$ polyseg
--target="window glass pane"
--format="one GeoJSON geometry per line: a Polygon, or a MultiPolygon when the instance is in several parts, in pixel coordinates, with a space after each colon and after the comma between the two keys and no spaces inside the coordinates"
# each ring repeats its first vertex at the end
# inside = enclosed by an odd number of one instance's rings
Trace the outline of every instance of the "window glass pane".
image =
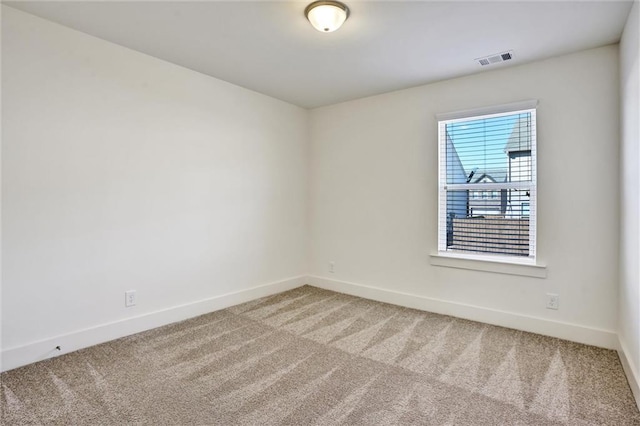
{"type": "Polygon", "coordinates": [[[512,256],[535,256],[535,207],[535,201],[531,198],[535,188],[534,158],[535,152],[535,109],[507,114],[441,122],[441,163],[441,200],[440,221],[440,250],[464,253],[493,254],[512,256]]]}
{"type": "Polygon", "coordinates": [[[447,123],[445,128],[446,138],[446,180],[447,184],[469,183],[474,184],[531,181],[532,177],[531,146],[532,135],[531,128],[531,114],[527,112],[503,116],[474,120],[447,123]]]}
{"type": "Polygon", "coordinates": [[[500,198],[493,198],[479,199],[467,196],[468,190],[447,191],[447,250],[462,252],[472,252],[490,254],[504,254],[518,256],[529,256],[529,207],[527,191],[521,190],[502,190],[500,198]]]}

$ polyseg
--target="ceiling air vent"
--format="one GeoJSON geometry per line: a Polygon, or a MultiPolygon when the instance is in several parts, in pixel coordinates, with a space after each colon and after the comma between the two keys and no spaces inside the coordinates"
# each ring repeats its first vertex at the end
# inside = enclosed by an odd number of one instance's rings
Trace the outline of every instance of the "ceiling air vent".
{"type": "Polygon", "coordinates": [[[513,55],[513,51],[507,51],[500,53],[476,59],[476,60],[480,65],[484,66],[497,63],[503,62],[512,59],[513,55]]]}

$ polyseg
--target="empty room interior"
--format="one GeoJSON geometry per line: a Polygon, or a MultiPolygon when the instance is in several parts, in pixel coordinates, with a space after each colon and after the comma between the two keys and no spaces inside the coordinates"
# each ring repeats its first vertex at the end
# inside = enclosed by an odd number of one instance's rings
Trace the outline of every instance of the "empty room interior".
{"type": "Polygon", "coordinates": [[[1,1],[1,161],[0,424],[333,425],[640,425],[640,5],[638,1],[394,1],[1,1]]]}

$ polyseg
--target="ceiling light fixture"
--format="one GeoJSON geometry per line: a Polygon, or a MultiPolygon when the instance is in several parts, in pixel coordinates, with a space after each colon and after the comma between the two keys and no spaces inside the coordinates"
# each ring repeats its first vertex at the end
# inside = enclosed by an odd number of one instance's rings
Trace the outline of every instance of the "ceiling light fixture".
{"type": "Polygon", "coordinates": [[[343,3],[336,1],[315,1],[307,6],[305,9],[305,15],[314,28],[322,32],[332,32],[341,27],[341,26],[349,16],[349,8],[343,3]]]}

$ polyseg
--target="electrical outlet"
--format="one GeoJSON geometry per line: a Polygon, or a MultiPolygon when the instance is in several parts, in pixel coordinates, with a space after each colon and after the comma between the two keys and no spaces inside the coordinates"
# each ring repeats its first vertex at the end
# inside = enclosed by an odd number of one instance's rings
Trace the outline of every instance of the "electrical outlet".
{"type": "Polygon", "coordinates": [[[559,295],[557,294],[547,293],[546,296],[546,308],[549,309],[558,310],[559,308],[559,295]]]}
{"type": "Polygon", "coordinates": [[[328,266],[328,270],[330,273],[334,273],[335,271],[335,263],[334,261],[330,261],[328,266]]]}
{"type": "Polygon", "coordinates": [[[136,290],[125,291],[125,307],[131,307],[136,305],[136,290]]]}

